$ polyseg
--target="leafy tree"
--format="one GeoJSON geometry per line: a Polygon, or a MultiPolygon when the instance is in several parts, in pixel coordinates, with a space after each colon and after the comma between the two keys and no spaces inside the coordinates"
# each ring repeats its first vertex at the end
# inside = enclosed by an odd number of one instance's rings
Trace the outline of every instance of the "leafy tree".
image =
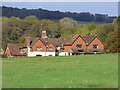
{"type": "Polygon", "coordinates": [[[118,16],[117,21],[119,24],[120,22],[120,16],[118,16]]]}
{"type": "Polygon", "coordinates": [[[9,20],[9,18],[5,16],[3,16],[2,19],[3,22],[9,20]]]}
{"type": "Polygon", "coordinates": [[[33,15],[25,17],[26,20],[38,20],[38,17],[33,15]]]}
{"type": "Polygon", "coordinates": [[[69,27],[70,26],[74,27],[78,25],[78,22],[74,20],[71,18],[66,17],[64,18],[59,20],[59,22],[63,25],[67,27],[68,26],[69,27]]]}
{"type": "Polygon", "coordinates": [[[48,31],[49,37],[56,38],[60,37],[61,36],[60,33],[61,35],[60,30],[60,25],[58,23],[54,22],[54,23],[47,24],[47,26],[46,30],[48,31]]]}
{"type": "Polygon", "coordinates": [[[115,30],[107,35],[106,44],[106,51],[108,52],[115,53],[120,52],[120,43],[119,45],[120,39],[119,37],[120,33],[120,22],[118,25],[117,23],[115,27],[118,27],[116,28],[115,29],[115,30]]]}
{"type": "Polygon", "coordinates": [[[20,37],[18,41],[20,42],[18,43],[24,43],[25,42],[25,38],[24,37],[20,37]]]}
{"type": "Polygon", "coordinates": [[[94,35],[93,31],[95,31],[96,30],[98,26],[96,24],[92,23],[93,24],[85,24],[82,28],[81,35],[94,35]]]}
{"type": "Polygon", "coordinates": [[[13,16],[11,17],[9,18],[11,19],[21,19],[18,17],[13,16]]]}
{"type": "Polygon", "coordinates": [[[98,35],[101,39],[104,43],[105,42],[108,34],[113,31],[114,31],[114,24],[112,23],[108,24],[106,24],[100,25],[98,35]]]}

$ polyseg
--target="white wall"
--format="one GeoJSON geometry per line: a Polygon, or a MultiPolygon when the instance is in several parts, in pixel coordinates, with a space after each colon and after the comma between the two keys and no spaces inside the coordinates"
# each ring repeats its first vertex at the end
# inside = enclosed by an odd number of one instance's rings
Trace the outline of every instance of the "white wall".
{"type": "Polygon", "coordinates": [[[28,57],[36,56],[36,55],[49,56],[55,56],[55,52],[29,52],[28,55],[28,57]]]}
{"type": "MultiPolygon", "coordinates": [[[[27,52],[28,56],[28,57],[37,56],[37,55],[46,56],[55,56],[55,53],[57,52],[41,52],[35,51],[37,52],[31,52],[29,46],[28,48],[28,54],[27,52]]],[[[68,52],[61,52],[60,51],[59,56],[68,56],[69,54],[68,52]]],[[[71,55],[71,52],[70,54],[71,55]]]]}
{"type": "Polygon", "coordinates": [[[60,51],[59,56],[68,56],[70,54],[67,52],[61,52],[60,51]]]}

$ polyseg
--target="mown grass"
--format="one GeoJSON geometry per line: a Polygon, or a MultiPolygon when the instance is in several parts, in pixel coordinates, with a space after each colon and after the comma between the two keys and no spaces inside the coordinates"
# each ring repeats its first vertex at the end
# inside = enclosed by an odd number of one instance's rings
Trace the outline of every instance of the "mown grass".
{"type": "Polygon", "coordinates": [[[118,55],[116,54],[105,54],[103,55],[89,55],[69,56],[61,56],[51,57],[38,57],[26,58],[28,57],[20,58],[9,58],[5,59],[4,57],[2,64],[3,63],[3,88],[117,88],[118,86],[118,55]]]}

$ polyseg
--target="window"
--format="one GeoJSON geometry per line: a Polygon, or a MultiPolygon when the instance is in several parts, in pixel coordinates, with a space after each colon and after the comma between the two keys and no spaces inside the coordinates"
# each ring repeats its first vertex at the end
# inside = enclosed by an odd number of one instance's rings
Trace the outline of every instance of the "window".
{"type": "Polygon", "coordinates": [[[53,51],[53,48],[51,47],[47,48],[50,50],[48,51],[53,51]]]}
{"type": "Polygon", "coordinates": [[[42,51],[42,47],[37,47],[36,50],[38,51],[42,51]]]}
{"type": "Polygon", "coordinates": [[[21,50],[20,53],[26,53],[26,51],[25,50],[21,50]]]}
{"type": "Polygon", "coordinates": [[[98,45],[93,45],[94,50],[95,49],[98,49],[98,45]]]}
{"type": "Polygon", "coordinates": [[[82,45],[81,44],[77,44],[76,47],[77,49],[81,49],[82,47],[82,45]]]}

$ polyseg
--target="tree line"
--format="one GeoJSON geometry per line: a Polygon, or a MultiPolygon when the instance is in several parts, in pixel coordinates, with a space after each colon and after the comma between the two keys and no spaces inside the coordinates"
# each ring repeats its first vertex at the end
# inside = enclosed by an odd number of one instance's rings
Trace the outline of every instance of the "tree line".
{"type": "Polygon", "coordinates": [[[114,53],[120,51],[120,49],[118,49],[118,47],[120,48],[120,45],[118,43],[118,35],[120,35],[119,31],[120,25],[120,16],[111,23],[102,24],[98,25],[94,23],[84,24],[82,24],[71,18],[67,17],[63,18],[58,21],[56,21],[45,19],[40,20],[35,16],[31,15],[33,16],[28,16],[23,19],[21,19],[17,17],[1,17],[2,19],[0,22],[1,24],[2,22],[2,44],[4,49],[6,48],[6,44],[9,43],[24,43],[25,41],[25,36],[29,36],[35,38],[35,37],[39,37],[42,35],[40,34],[42,30],[46,30],[48,34],[49,38],[66,38],[73,34],[88,35],[96,35],[104,42],[106,51],[114,53]]]}
{"type": "Polygon", "coordinates": [[[27,16],[32,15],[34,15],[38,17],[38,19],[44,19],[57,20],[61,19],[65,17],[73,18],[73,19],[77,21],[81,21],[82,23],[82,21],[91,22],[100,22],[109,23],[113,22],[113,19],[117,18],[115,17],[111,17],[107,15],[101,14],[95,14],[95,15],[88,12],[83,12],[79,13],[73,12],[74,13],[68,12],[52,11],[47,10],[39,8],[37,9],[29,9],[23,8],[21,9],[17,8],[7,7],[3,6],[3,7],[0,7],[1,8],[2,8],[2,16],[11,17],[13,16],[18,17],[22,19],[23,19],[27,16]]]}

